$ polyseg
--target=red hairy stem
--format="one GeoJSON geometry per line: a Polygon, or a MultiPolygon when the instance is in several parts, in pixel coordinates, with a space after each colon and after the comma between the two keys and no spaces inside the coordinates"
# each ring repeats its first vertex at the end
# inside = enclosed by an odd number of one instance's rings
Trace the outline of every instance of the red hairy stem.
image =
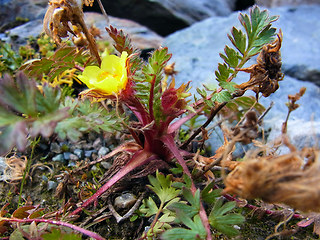
{"type": "Polygon", "coordinates": [[[4,218],[0,217],[0,219],[1,221],[14,222],[24,223],[41,222],[56,225],[67,227],[79,232],[94,239],[99,240],[106,240],[98,234],[94,232],[87,230],[75,225],[61,221],[46,219],[37,219],[39,218],[31,219],[27,219],[9,218],[4,218]]]}
{"type": "Polygon", "coordinates": [[[152,160],[156,157],[153,153],[143,150],[141,150],[134,154],[133,156],[125,166],[121,169],[106,183],[93,195],[83,203],[80,207],[73,211],[71,215],[76,215],[80,213],[83,209],[87,207],[92,203],[97,200],[99,196],[100,196],[104,193],[117,182],[127,174],[136,168],[142,165],[147,163],[152,160]]]}
{"type": "MultiPolygon", "coordinates": [[[[194,195],[196,191],[196,188],[193,182],[191,173],[190,172],[188,168],[175,143],[174,139],[172,135],[166,134],[168,135],[163,136],[162,139],[164,143],[172,153],[182,167],[185,173],[190,177],[191,181],[191,190],[194,195]]],[[[201,202],[200,204],[200,208],[199,215],[201,219],[202,223],[205,228],[207,233],[207,237],[206,240],[212,240],[212,238],[209,221],[208,222],[208,217],[202,204],[201,202]]]]}
{"type": "Polygon", "coordinates": [[[131,95],[130,97],[123,100],[123,101],[126,105],[133,113],[143,125],[144,126],[148,124],[152,121],[150,118],[149,114],[147,113],[146,109],[137,98],[131,95]]]}

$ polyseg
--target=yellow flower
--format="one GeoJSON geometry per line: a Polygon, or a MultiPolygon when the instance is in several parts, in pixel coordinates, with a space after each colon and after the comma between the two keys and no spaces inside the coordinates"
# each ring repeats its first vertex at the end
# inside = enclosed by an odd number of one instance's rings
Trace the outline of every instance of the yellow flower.
{"type": "Polygon", "coordinates": [[[121,90],[125,89],[128,81],[127,75],[126,62],[128,56],[127,52],[122,52],[121,57],[113,55],[107,55],[102,58],[101,68],[94,66],[89,66],[85,68],[82,75],[77,76],[83,83],[85,83],[90,90],[96,91],[106,95],[118,94],[121,90]]]}

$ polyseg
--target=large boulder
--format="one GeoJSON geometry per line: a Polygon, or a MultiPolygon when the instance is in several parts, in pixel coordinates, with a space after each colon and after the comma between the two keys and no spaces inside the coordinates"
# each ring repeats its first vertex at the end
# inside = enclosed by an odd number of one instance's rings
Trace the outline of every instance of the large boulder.
{"type": "MultiPolygon", "coordinates": [[[[127,0],[116,0],[114,1],[102,1],[106,11],[110,15],[133,20],[148,27],[161,35],[165,36],[178,30],[186,27],[195,22],[215,15],[222,16],[229,15],[232,11],[235,1],[236,0],[196,0],[198,1],[190,0],[141,0],[137,1],[127,0]]],[[[85,8],[85,10],[92,11],[93,8],[96,12],[100,10],[96,0],[92,8],[85,8]]]]}
{"type": "Polygon", "coordinates": [[[44,17],[46,11],[47,1],[43,0],[0,0],[0,32],[4,32],[4,31],[20,24],[26,21],[32,20],[39,19],[44,17]]]}
{"type": "MultiPolygon", "coordinates": [[[[284,36],[282,50],[283,70],[288,74],[280,84],[280,89],[275,93],[266,99],[262,99],[262,103],[267,106],[270,101],[277,102],[265,119],[266,127],[272,129],[270,136],[274,137],[279,134],[279,130],[287,112],[285,104],[287,101],[287,95],[297,93],[301,86],[307,86],[307,90],[300,102],[302,106],[296,111],[292,113],[292,117],[289,123],[289,133],[295,136],[295,143],[300,146],[304,140],[314,135],[320,137],[320,128],[318,127],[320,122],[320,113],[318,110],[320,102],[320,89],[313,83],[300,81],[291,77],[310,81],[315,79],[319,79],[320,67],[320,23],[318,19],[320,11],[320,6],[301,6],[297,8],[289,8],[283,7],[270,9],[270,15],[279,15],[280,19],[274,24],[277,28],[281,28],[284,36]]],[[[195,89],[202,86],[203,83],[215,83],[215,79],[214,72],[217,68],[218,63],[223,61],[218,54],[223,51],[225,44],[230,45],[227,35],[233,26],[240,28],[241,26],[238,20],[238,12],[226,17],[212,17],[208,19],[197,23],[186,29],[177,32],[169,36],[165,40],[164,45],[168,47],[173,56],[172,61],[176,63],[176,69],[178,72],[176,79],[177,85],[192,80],[192,93],[196,93],[195,89]]],[[[238,81],[248,80],[248,74],[242,73],[238,76],[238,81]]],[[[253,64],[255,60],[251,60],[246,66],[253,64]]]]}
{"type": "MultiPolygon", "coordinates": [[[[113,17],[109,16],[109,24],[118,29],[122,29],[125,33],[129,35],[132,40],[133,45],[138,48],[143,49],[157,48],[163,43],[163,38],[157,34],[146,27],[139,24],[130,20],[113,17]]],[[[38,19],[26,23],[9,30],[2,36],[2,40],[12,44],[16,49],[20,46],[26,44],[29,37],[36,37],[43,32],[43,23],[42,19],[38,19]]],[[[108,35],[105,27],[109,26],[105,18],[102,14],[91,12],[85,12],[85,20],[88,26],[88,27],[93,26],[97,27],[100,30],[102,39],[107,40],[111,42],[113,41],[108,35]]]]}
{"type": "Polygon", "coordinates": [[[257,4],[260,6],[270,7],[287,6],[294,6],[310,4],[320,4],[319,0],[272,0],[274,1],[266,0],[256,0],[256,4],[257,4]]]}

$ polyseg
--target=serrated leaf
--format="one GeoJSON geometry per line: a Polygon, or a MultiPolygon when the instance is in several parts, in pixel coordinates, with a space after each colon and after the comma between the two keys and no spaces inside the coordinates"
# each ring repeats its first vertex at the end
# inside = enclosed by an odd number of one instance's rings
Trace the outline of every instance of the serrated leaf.
{"type": "Polygon", "coordinates": [[[212,101],[216,101],[220,103],[226,102],[230,101],[232,97],[230,93],[227,91],[222,91],[218,93],[215,93],[212,98],[212,101]]]}
{"type": "Polygon", "coordinates": [[[205,229],[202,223],[199,215],[194,216],[193,220],[182,212],[179,213],[179,218],[186,226],[190,228],[191,229],[177,228],[173,228],[168,230],[161,235],[161,238],[164,239],[172,240],[179,239],[189,239],[187,240],[205,239],[207,234],[205,229]]]}
{"type": "Polygon", "coordinates": [[[131,44],[131,39],[121,30],[119,31],[118,29],[111,26],[109,27],[111,28],[106,28],[106,29],[109,34],[109,35],[115,42],[114,46],[117,51],[121,53],[124,51],[126,51],[130,56],[134,51],[134,49],[132,45],[131,44]]]}
{"type": "Polygon", "coordinates": [[[220,83],[219,81],[219,86],[223,87],[222,88],[227,90],[231,93],[235,92],[236,88],[235,86],[237,85],[237,84],[233,82],[221,81],[220,83]]]}
{"type": "Polygon", "coordinates": [[[55,131],[62,140],[67,138],[73,142],[78,141],[81,136],[85,133],[90,131],[101,132],[113,132],[120,129],[120,123],[121,119],[117,117],[114,111],[107,112],[99,103],[91,103],[88,99],[84,100],[74,100],[67,97],[62,105],[61,103],[61,108],[69,108],[70,117],[64,119],[57,124],[55,131]]]}
{"type": "Polygon", "coordinates": [[[210,225],[219,231],[229,236],[234,236],[238,234],[238,230],[233,227],[233,225],[238,224],[240,224],[244,222],[244,218],[242,215],[233,213],[229,214],[226,214],[230,211],[234,208],[235,208],[236,204],[235,202],[228,202],[224,204],[223,205],[223,200],[221,197],[215,204],[208,217],[208,218],[210,225]]]}
{"type": "Polygon", "coordinates": [[[193,195],[190,189],[184,188],[183,189],[183,195],[190,205],[187,204],[182,202],[178,202],[171,204],[171,206],[169,208],[176,211],[177,212],[183,212],[190,217],[192,217],[196,215],[199,212],[200,208],[200,190],[198,189],[195,194],[196,195],[193,195]]]}
{"type": "Polygon", "coordinates": [[[158,211],[159,210],[156,204],[152,198],[150,197],[146,200],[144,200],[144,202],[142,206],[141,206],[139,210],[143,213],[144,213],[146,217],[149,217],[156,214],[158,211]]]}
{"type": "Polygon", "coordinates": [[[0,154],[6,153],[9,150],[15,145],[19,151],[23,151],[27,144],[27,136],[34,137],[40,134],[46,137],[50,136],[53,132],[55,127],[59,121],[67,117],[68,113],[66,108],[59,109],[61,95],[58,89],[51,88],[48,86],[43,86],[43,93],[37,88],[35,81],[28,79],[22,72],[16,73],[16,82],[13,78],[6,76],[0,80],[0,127],[2,127],[0,133],[0,141],[2,141],[0,148],[0,154]]]}
{"type": "Polygon", "coordinates": [[[218,66],[218,71],[215,72],[216,77],[217,81],[225,81],[227,80],[229,76],[232,71],[230,69],[227,65],[228,64],[223,64],[219,63],[218,66]]]}
{"type": "Polygon", "coordinates": [[[156,178],[151,175],[148,176],[150,184],[152,185],[148,185],[149,188],[156,193],[162,203],[165,203],[175,198],[179,195],[180,191],[170,185],[172,184],[171,177],[170,175],[165,176],[157,171],[156,174],[156,178]]]}
{"type": "Polygon", "coordinates": [[[222,54],[220,54],[220,56],[230,67],[235,68],[237,67],[240,59],[239,53],[235,50],[231,48],[228,46],[226,46],[224,50],[226,55],[222,54]]]}
{"type": "Polygon", "coordinates": [[[239,51],[242,55],[244,55],[246,48],[247,43],[246,41],[246,37],[244,33],[240,30],[236,29],[238,28],[233,27],[231,31],[232,36],[228,34],[228,37],[232,43],[239,51]]]}
{"type": "Polygon", "coordinates": [[[41,78],[44,74],[48,76],[49,80],[52,80],[66,70],[74,68],[78,62],[83,63],[86,61],[88,65],[92,62],[92,58],[83,48],[79,50],[75,47],[65,46],[66,47],[59,48],[53,55],[48,58],[44,58],[27,62],[20,67],[20,70],[23,70],[28,76],[35,77],[39,77],[41,78]]]}
{"type": "Polygon", "coordinates": [[[206,186],[201,192],[201,199],[207,203],[212,204],[215,202],[216,202],[217,197],[221,196],[222,189],[214,189],[213,191],[214,182],[212,182],[206,186]]]}

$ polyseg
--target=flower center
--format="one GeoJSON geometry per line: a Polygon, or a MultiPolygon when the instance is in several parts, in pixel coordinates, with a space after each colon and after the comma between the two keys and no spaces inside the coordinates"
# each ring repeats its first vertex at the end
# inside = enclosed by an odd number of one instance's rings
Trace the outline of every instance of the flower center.
{"type": "Polygon", "coordinates": [[[98,82],[99,80],[99,82],[104,80],[109,77],[116,78],[119,76],[116,74],[112,74],[109,72],[106,71],[102,72],[102,73],[98,75],[97,80],[98,82]]]}

